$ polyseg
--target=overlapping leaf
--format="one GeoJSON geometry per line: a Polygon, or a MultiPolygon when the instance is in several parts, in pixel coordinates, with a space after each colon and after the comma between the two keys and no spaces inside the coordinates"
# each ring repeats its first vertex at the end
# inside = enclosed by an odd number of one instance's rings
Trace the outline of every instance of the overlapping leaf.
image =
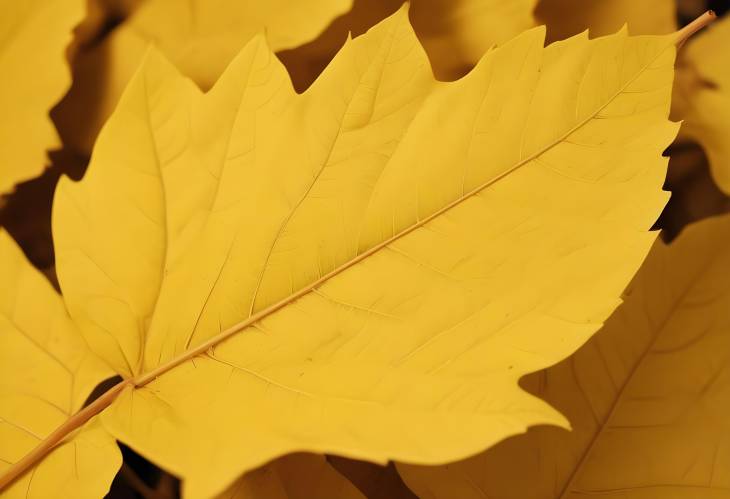
{"type": "Polygon", "coordinates": [[[265,29],[272,48],[278,50],[299,45],[314,37],[336,17],[348,9],[353,0],[276,0],[239,2],[235,0],[196,0],[185,2],[174,0],[147,0],[140,5],[129,19],[110,33],[100,44],[80,53],[77,59],[76,80],[71,93],[58,113],[57,120],[64,133],[64,140],[78,151],[86,154],[90,152],[99,130],[114,109],[123,90],[137,68],[150,44],[154,45],[187,76],[205,90],[210,88],[233,58],[255,34],[265,29]],[[79,123],[79,113],[86,118],[79,123]]]}
{"type": "MultiPolygon", "coordinates": [[[[0,472],[19,460],[43,438],[79,409],[96,384],[113,374],[89,349],[70,320],[60,298],[41,274],[26,261],[20,250],[4,231],[0,231],[0,386],[0,472]]],[[[3,491],[3,497],[29,499],[55,497],[96,498],[105,493],[121,462],[121,456],[113,438],[96,421],[88,424],[71,438],[56,448],[39,464],[3,491]]]]}
{"type": "Polygon", "coordinates": [[[495,45],[502,44],[536,24],[533,15],[537,0],[411,0],[413,12],[411,16],[414,27],[433,65],[436,76],[440,79],[454,79],[461,76],[473,67],[486,51],[495,45]]]}
{"type": "Polygon", "coordinates": [[[59,145],[57,133],[48,115],[51,108],[65,93],[70,83],[70,73],[64,57],[65,48],[71,38],[72,29],[83,17],[84,2],[80,0],[26,0],[22,1],[2,0],[0,7],[0,101],[3,118],[0,122],[0,195],[11,190],[15,184],[38,175],[45,168],[47,160],[46,151],[59,145]]]}
{"type": "Polygon", "coordinates": [[[607,35],[627,24],[629,33],[633,35],[654,35],[672,33],[676,28],[676,8],[674,0],[647,0],[643,1],[627,0],[541,0],[536,9],[535,14],[538,21],[548,26],[548,40],[553,41],[567,38],[585,30],[589,30],[591,37],[607,35]]]}
{"type": "Polygon", "coordinates": [[[695,499],[730,497],[730,423],[726,415],[730,412],[730,287],[726,278],[730,273],[730,217],[726,216],[689,227],[670,247],[658,242],[628,291],[628,301],[617,310],[601,331],[572,357],[526,381],[531,390],[559,408],[572,423],[572,433],[549,427],[533,428],[526,434],[508,440],[474,458],[441,467],[398,466],[408,485],[424,499],[447,498],[541,499],[595,497],[630,499],[664,497],[695,499]]]}
{"type": "Polygon", "coordinates": [[[698,142],[705,150],[709,160],[713,176],[717,184],[725,193],[730,194],[730,143],[728,139],[728,129],[730,125],[730,64],[725,51],[720,48],[730,45],[730,19],[723,19],[688,44],[682,56],[675,92],[675,101],[673,105],[673,114],[684,120],[681,134],[682,138],[698,142]]]}
{"type": "Polygon", "coordinates": [[[109,40],[117,56],[139,60],[142,55],[134,48],[152,41],[182,73],[189,76],[204,89],[210,88],[228,64],[248,41],[259,31],[266,28],[267,38],[273,51],[294,47],[314,37],[336,17],[350,7],[352,0],[318,0],[306,3],[284,0],[238,4],[229,0],[196,0],[182,5],[173,0],[150,0],[143,3],[130,19],[109,40]],[[123,36],[134,37],[140,41],[135,43],[125,41],[123,36]]]}
{"type": "MultiPolygon", "coordinates": [[[[429,57],[434,73],[439,80],[455,80],[468,72],[488,49],[494,45],[504,43],[536,24],[532,15],[537,0],[411,0],[410,18],[414,28],[429,57]]],[[[307,88],[316,78],[342,45],[348,34],[359,35],[398,9],[404,0],[356,0],[349,12],[334,22],[325,32],[312,42],[292,50],[278,53],[291,75],[295,86],[300,91],[307,88]]]]}
{"type": "Polygon", "coordinates": [[[219,499],[311,499],[315,498],[328,499],[366,499],[355,486],[342,476],[328,463],[324,457],[310,454],[299,453],[284,456],[265,466],[247,473],[216,498],[219,499]]]}

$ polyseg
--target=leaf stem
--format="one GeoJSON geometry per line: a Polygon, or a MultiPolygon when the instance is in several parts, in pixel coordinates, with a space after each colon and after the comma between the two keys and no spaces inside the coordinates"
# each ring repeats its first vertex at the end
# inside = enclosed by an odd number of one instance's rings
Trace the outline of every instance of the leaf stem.
{"type": "Polygon", "coordinates": [[[674,33],[675,43],[679,49],[687,39],[700,30],[712,23],[717,17],[714,11],[709,10],[676,32],[674,33]]]}
{"type": "MultiPolygon", "coordinates": [[[[5,471],[0,477],[0,491],[39,461],[67,436],[80,427],[111,404],[122,390],[128,386],[135,387],[143,386],[180,364],[215,347],[219,343],[265,317],[302,297],[336,274],[373,254],[392,242],[392,237],[362,253],[345,265],[334,270],[290,296],[252,315],[247,319],[214,336],[199,346],[189,350],[152,370],[130,379],[126,379],[113,386],[93,402],[73,415],[44,439],[29,453],[5,471]]],[[[706,12],[680,30],[674,33],[674,43],[679,47],[692,35],[716,19],[716,14],[711,10],[706,12]]],[[[466,194],[461,198],[398,234],[393,238],[400,237],[414,230],[465,199],[482,190],[485,186],[495,182],[513,171],[525,162],[520,163],[484,185],[466,194]]]]}
{"type": "Polygon", "coordinates": [[[90,404],[77,412],[59,426],[33,449],[20,460],[7,469],[0,477],[0,491],[43,458],[47,453],[67,436],[111,404],[125,387],[131,385],[131,380],[123,380],[105,392],[90,404]]]}

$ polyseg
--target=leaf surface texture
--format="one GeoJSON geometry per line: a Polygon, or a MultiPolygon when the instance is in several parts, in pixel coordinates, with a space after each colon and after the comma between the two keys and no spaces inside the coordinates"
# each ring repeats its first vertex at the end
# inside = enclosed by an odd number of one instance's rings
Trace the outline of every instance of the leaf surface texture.
{"type": "Polygon", "coordinates": [[[559,408],[571,422],[572,432],[548,427],[532,428],[527,434],[512,438],[473,458],[439,467],[398,466],[408,485],[423,499],[459,498],[534,499],[601,497],[612,499],[645,499],[657,497],[679,499],[725,499],[730,497],[730,425],[726,416],[730,410],[730,318],[726,312],[730,306],[730,258],[726,250],[730,241],[730,217],[726,216],[691,225],[671,246],[658,242],[627,292],[627,299],[593,338],[575,354],[558,365],[525,379],[529,390],[559,408]],[[519,480],[524,474],[535,478],[529,481],[519,480]]]}
{"type": "Polygon", "coordinates": [[[334,453],[380,462],[390,459],[434,464],[466,457],[534,424],[566,424],[562,415],[516,386],[520,376],[558,362],[585,342],[618,304],[620,295],[656,237],[648,230],[668,198],[661,188],[667,165],[661,154],[678,129],[667,119],[675,50],[672,37],[628,37],[624,32],[593,41],[581,36],[543,48],[544,29],[533,29],[488,54],[468,76],[454,83],[437,83],[403,10],[346,45],[314,85],[302,95],[295,94],[285,71],[260,36],[247,45],[206,95],[154,50],[150,52],[100,136],[86,177],[79,184],[63,178],[56,192],[53,223],[59,278],[68,310],[92,349],[124,377],[145,374],[255,314],[265,314],[243,331],[137,389],[127,388],[100,418],[114,436],[182,478],[189,497],[208,497],[232,483],[240,474],[278,456],[298,450],[334,453]]]}
{"type": "Polygon", "coordinates": [[[475,65],[486,51],[495,45],[502,45],[520,33],[536,24],[533,13],[538,0],[413,0],[411,17],[414,27],[430,59],[436,75],[439,79],[451,80],[463,75],[475,65]]]}

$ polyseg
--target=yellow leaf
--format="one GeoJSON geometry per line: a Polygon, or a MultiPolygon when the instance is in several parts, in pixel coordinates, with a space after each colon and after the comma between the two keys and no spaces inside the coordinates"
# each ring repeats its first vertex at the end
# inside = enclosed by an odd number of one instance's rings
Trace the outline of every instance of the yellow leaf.
{"type": "Polygon", "coordinates": [[[684,120],[681,131],[681,137],[698,142],[706,151],[713,176],[717,184],[726,194],[730,194],[730,145],[727,134],[730,127],[730,66],[725,49],[730,43],[730,19],[726,18],[719,21],[704,33],[692,40],[682,52],[675,91],[675,102],[672,110],[673,114],[684,120]]]}
{"type": "MultiPolygon", "coordinates": [[[[0,436],[0,473],[20,459],[42,439],[79,409],[95,385],[114,374],[92,354],[70,321],[60,298],[41,274],[32,267],[6,232],[0,230],[0,274],[2,278],[0,289],[0,436]]],[[[56,497],[94,498],[104,495],[122,459],[114,440],[95,420],[57,447],[38,465],[13,483],[2,495],[9,498],[21,497],[26,499],[56,497]]]]}
{"type": "Polygon", "coordinates": [[[191,78],[204,90],[209,89],[234,57],[255,34],[265,29],[272,49],[279,50],[296,46],[314,37],[336,17],[348,9],[353,0],[274,0],[241,2],[236,0],[146,0],[127,20],[108,35],[101,43],[77,55],[74,87],[58,113],[57,120],[67,142],[79,152],[88,154],[103,124],[114,109],[124,88],[131,78],[150,44],[154,45],[187,76],[191,78]],[[89,116],[79,123],[79,112],[89,116]]]}
{"type": "Polygon", "coordinates": [[[64,57],[64,50],[71,37],[72,28],[83,18],[83,0],[0,0],[0,75],[0,108],[4,117],[0,122],[0,195],[11,190],[16,184],[42,173],[47,161],[46,151],[60,145],[56,131],[48,115],[51,108],[65,93],[70,83],[70,73],[64,57]]]}
{"type": "Polygon", "coordinates": [[[450,80],[460,77],[469,71],[492,45],[503,44],[523,31],[535,25],[533,14],[537,0],[413,0],[411,17],[414,27],[433,65],[435,74],[439,79],[450,80]]]}
{"type": "Polygon", "coordinates": [[[674,0],[541,0],[538,4],[535,14],[539,22],[544,23],[548,26],[548,41],[560,40],[589,29],[591,37],[602,36],[614,32],[627,23],[629,32],[633,35],[672,33],[676,28],[676,6],[674,0]]]}
{"type": "Polygon", "coordinates": [[[298,453],[284,456],[262,467],[245,474],[225,491],[216,499],[366,499],[355,486],[341,475],[320,455],[298,453]]]}
{"type": "Polygon", "coordinates": [[[592,339],[570,359],[524,380],[527,388],[562,410],[574,427],[571,433],[552,427],[534,427],[527,434],[512,438],[473,458],[441,467],[398,466],[400,473],[411,488],[423,499],[451,498],[536,499],[573,498],[598,496],[608,499],[671,498],[675,499],[730,498],[730,420],[726,417],[730,410],[730,314],[730,287],[726,278],[730,273],[730,215],[692,225],[670,247],[658,241],[629,290],[627,300],[592,339]]]}
{"type": "Polygon", "coordinates": [[[392,459],[422,463],[440,463],[465,457],[538,423],[565,424],[563,416],[517,387],[519,377],[562,360],[588,339],[618,304],[620,295],[656,237],[649,229],[668,198],[661,189],[668,161],[660,156],[678,127],[667,120],[676,37],[629,37],[624,33],[592,41],[583,36],[543,48],[544,29],[533,29],[486,55],[470,74],[454,83],[435,83],[425,55],[402,11],[348,44],[304,95],[294,93],[285,71],[261,36],[249,43],[206,95],[152,50],[99,137],[87,176],[79,184],[63,178],[56,192],[53,221],[59,279],[69,311],[92,349],[120,374],[132,379],[101,417],[106,428],[137,451],[184,479],[184,492],[191,497],[207,497],[221,491],[244,472],[292,451],[328,452],[380,462],[392,459]]]}
{"type": "MultiPolygon", "coordinates": [[[[167,58],[184,74],[189,76],[204,89],[210,88],[230,62],[247,42],[262,29],[266,29],[267,37],[272,50],[279,50],[296,46],[314,37],[338,15],[346,11],[352,5],[352,0],[318,0],[305,3],[293,0],[270,0],[266,2],[250,2],[240,3],[229,0],[195,0],[182,5],[176,0],[147,0],[119,30],[144,41],[145,45],[152,41],[167,58]]],[[[114,53],[122,57],[133,57],[139,62],[142,53],[126,54],[123,40],[115,47],[115,38],[112,34],[111,41],[114,53]]]]}
{"type": "MultiPolygon", "coordinates": [[[[414,28],[428,55],[435,75],[440,80],[454,80],[468,72],[491,46],[504,43],[535,24],[533,12],[537,0],[411,0],[410,18],[414,28]]],[[[354,2],[353,8],[346,14],[337,19],[325,32],[312,42],[292,50],[278,53],[291,75],[296,88],[301,91],[311,84],[343,44],[349,32],[358,35],[397,10],[404,0],[365,0],[354,2]]]]}

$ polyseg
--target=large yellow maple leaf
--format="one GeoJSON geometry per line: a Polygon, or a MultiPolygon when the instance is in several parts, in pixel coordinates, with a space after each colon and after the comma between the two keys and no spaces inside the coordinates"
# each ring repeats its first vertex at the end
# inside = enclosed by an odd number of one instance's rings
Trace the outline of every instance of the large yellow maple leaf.
{"type": "Polygon", "coordinates": [[[82,0],[1,0],[0,6],[0,106],[3,117],[0,121],[0,195],[12,190],[15,184],[31,178],[43,171],[47,162],[47,150],[60,145],[56,130],[48,115],[51,108],[63,95],[70,84],[70,71],[64,57],[66,46],[71,39],[72,29],[83,18],[84,4],[82,0]]]}
{"type": "Polygon", "coordinates": [[[591,41],[582,35],[544,48],[544,29],[538,27],[489,52],[472,72],[455,83],[437,83],[403,10],[344,47],[307,93],[296,95],[284,69],[260,36],[247,45],[206,95],[154,50],[149,53],[99,137],[87,175],[79,184],[63,178],[56,192],[53,222],[58,274],[67,308],[93,352],[126,379],[99,418],[113,436],[182,478],[186,495],[204,498],[222,490],[238,476],[279,455],[300,450],[336,453],[381,462],[391,459],[419,463],[438,463],[466,457],[534,424],[566,424],[565,419],[544,402],[518,388],[519,377],[560,361],[584,343],[618,304],[620,295],[656,237],[649,229],[669,196],[661,190],[668,160],[660,155],[678,129],[667,118],[677,36],[629,38],[625,32],[591,41]]]}
{"type": "Polygon", "coordinates": [[[571,433],[554,427],[538,427],[465,461],[438,467],[398,466],[407,484],[423,499],[482,499],[573,499],[598,496],[609,499],[673,498],[680,499],[724,499],[730,497],[730,395],[730,285],[726,277],[730,274],[730,215],[705,221],[690,227],[670,246],[658,241],[627,293],[627,300],[588,343],[567,360],[524,381],[530,390],[558,407],[572,423],[571,433]]]}

